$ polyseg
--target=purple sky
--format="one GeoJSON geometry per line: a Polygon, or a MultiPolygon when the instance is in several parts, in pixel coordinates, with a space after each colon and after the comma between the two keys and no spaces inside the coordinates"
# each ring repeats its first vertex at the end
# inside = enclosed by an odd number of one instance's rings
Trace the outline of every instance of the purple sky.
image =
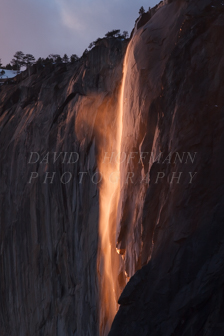
{"type": "Polygon", "coordinates": [[[41,57],[46,57],[51,53],[56,53],[63,56],[65,52],[69,56],[74,53],[80,56],[90,43],[99,37],[103,37],[107,32],[113,29],[117,29],[126,30],[130,33],[134,25],[135,20],[138,16],[139,8],[143,5],[147,11],[149,6],[152,7],[160,0],[142,0],[140,4],[138,0],[33,0],[1,0],[0,17],[0,55],[3,65],[10,62],[15,52],[20,50],[24,52],[33,54],[36,58],[41,57]]]}

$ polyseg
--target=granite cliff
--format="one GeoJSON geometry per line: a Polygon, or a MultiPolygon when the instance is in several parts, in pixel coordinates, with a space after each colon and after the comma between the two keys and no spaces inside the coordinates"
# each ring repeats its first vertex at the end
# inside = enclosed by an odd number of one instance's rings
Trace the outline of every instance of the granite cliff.
{"type": "Polygon", "coordinates": [[[224,23],[224,4],[220,1],[168,1],[166,5],[160,7],[147,23],[135,30],[128,49],[124,93],[125,101],[123,115],[124,125],[121,148],[125,152],[136,151],[136,158],[122,166],[122,181],[119,216],[117,224],[117,244],[124,255],[125,270],[131,278],[119,299],[120,308],[113,323],[109,336],[172,336],[224,335],[223,307],[224,264],[223,187],[224,183],[223,174],[224,162],[222,157],[224,122],[224,83],[222,77],[224,63],[222,38],[224,23]],[[133,184],[125,184],[128,171],[134,171],[133,184]],[[141,183],[140,177],[148,173],[147,183],[141,183]],[[157,162],[150,161],[147,152],[158,158],[157,162]],[[139,162],[139,153],[145,153],[139,162]],[[193,160],[187,158],[190,152],[193,160]]]}
{"type": "Polygon", "coordinates": [[[42,69],[33,68],[17,77],[17,83],[0,87],[0,120],[1,134],[0,138],[1,158],[1,224],[0,228],[1,250],[0,259],[1,269],[0,284],[1,290],[0,335],[84,335],[98,335],[99,323],[98,313],[99,305],[97,266],[99,206],[99,186],[96,179],[97,165],[97,144],[104,141],[94,126],[102,122],[102,127],[110,127],[116,118],[116,103],[122,76],[122,62],[128,42],[115,39],[105,39],[90,52],[74,64],[53,66],[42,69]]]}

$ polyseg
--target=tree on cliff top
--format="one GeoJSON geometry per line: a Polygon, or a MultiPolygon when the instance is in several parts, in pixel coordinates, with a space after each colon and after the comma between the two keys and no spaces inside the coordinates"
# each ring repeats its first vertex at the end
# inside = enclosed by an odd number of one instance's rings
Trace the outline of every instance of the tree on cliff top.
{"type": "Polygon", "coordinates": [[[69,61],[69,56],[68,58],[67,54],[64,54],[63,58],[62,59],[63,64],[64,63],[68,63],[69,61]]]}
{"type": "Polygon", "coordinates": [[[121,37],[124,37],[122,38],[126,39],[130,36],[129,35],[128,31],[123,31],[123,33],[121,37]]]}
{"type": "Polygon", "coordinates": [[[72,64],[76,62],[79,58],[76,54],[72,54],[70,58],[70,61],[72,64]]]}
{"type": "Polygon", "coordinates": [[[104,35],[108,38],[121,36],[120,35],[120,29],[116,29],[118,30],[114,30],[110,31],[104,35]]]}
{"type": "Polygon", "coordinates": [[[98,38],[98,39],[94,41],[89,44],[88,49],[92,49],[93,47],[97,46],[98,42],[99,42],[103,39],[102,38],[98,38]]]}
{"type": "Polygon", "coordinates": [[[26,66],[27,68],[28,66],[29,65],[33,65],[35,62],[35,57],[31,54],[26,54],[23,58],[24,63],[26,66]]]}
{"type": "Polygon", "coordinates": [[[58,64],[62,63],[62,59],[60,55],[58,55],[58,57],[56,59],[56,64],[58,64]]]}
{"type": "Polygon", "coordinates": [[[58,54],[51,54],[47,57],[51,60],[52,63],[57,63],[59,59],[61,59],[60,55],[58,54]]]}
{"type": "Polygon", "coordinates": [[[141,6],[141,8],[139,10],[139,15],[141,15],[145,13],[145,10],[143,6],[141,6]]]}
{"type": "Polygon", "coordinates": [[[9,64],[7,64],[5,68],[8,70],[12,70],[12,66],[9,62],[9,64]]]}
{"type": "Polygon", "coordinates": [[[86,49],[85,49],[82,55],[82,57],[86,56],[88,54],[88,50],[86,49]]]}
{"type": "Polygon", "coordinates": [[[23,52],[21,51],[17,51],[14,55],[12,60],[11,63],[14,69],[16,69],[18,71],[20,70],[21,66],[25,65],[24,64],[24,56],[25,56],[23,52]]]}

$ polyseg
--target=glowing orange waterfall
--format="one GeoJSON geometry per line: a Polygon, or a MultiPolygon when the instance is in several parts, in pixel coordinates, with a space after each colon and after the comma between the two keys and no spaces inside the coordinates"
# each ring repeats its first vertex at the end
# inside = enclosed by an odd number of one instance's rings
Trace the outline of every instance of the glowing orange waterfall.
{"type": "Polygon", "coordinates": [[[119,102],[117,110],[116,127],[115,133],[116,133],[116,139],[114,138],[115,134],[106,134],[107,140],[106,138],[108,156],[114,152],[114,156],[111,160],[102,155],[99,164],[100,171],[103,176],[103,180],[100,189],[100,209],[99,232],[100,244],[98,257],[99,269],[100,301],[100,336],[107,336],[109,332],[111,325],[118,308],[117,301],[122,289],[121,281],[119,284],[119,275],[121,263],[121,258],[116,251],[115,234],[116,236],[116,226],[117,210],[120,194],[120,158],[122,138],[123,122],[124,94],[126,74],[127,72],[127,60],[128,50],[127,50],[123,66],[123,74],[122,83],[120,91],[119,102]]]}

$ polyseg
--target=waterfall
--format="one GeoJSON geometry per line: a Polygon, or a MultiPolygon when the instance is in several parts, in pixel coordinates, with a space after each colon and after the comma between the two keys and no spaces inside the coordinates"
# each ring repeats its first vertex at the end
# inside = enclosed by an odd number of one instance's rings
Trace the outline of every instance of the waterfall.
{"type": "Polygon", "coordinates": [[[125,83],[127,71],[127,61],[129,48],[127,48],[126,54],[124,59],[123,68],[123,73],[117,109],[116,125],[114,131],[105,135],[107,137],[106,141],[107,145],[106,153],[109,153],[107,158],[104,152],[100,155],[99,164],[99,170],[103,177],[103,180],[100,189],[100,208],[99,231],[99,251],[98,255],[99,271],[100,303],[100,336],[106,336],[109,332],[111,325],[118,308],[118,299],[125,284],[119,281],[119,275],[125,270],[121,270],[122,260],[121,256],[116,252],[116,234],[117,214],[118,204],[120,196],[120,187],[121,183],[120,178],[120,159],[122,142],[123,120],[125,83]]]}

